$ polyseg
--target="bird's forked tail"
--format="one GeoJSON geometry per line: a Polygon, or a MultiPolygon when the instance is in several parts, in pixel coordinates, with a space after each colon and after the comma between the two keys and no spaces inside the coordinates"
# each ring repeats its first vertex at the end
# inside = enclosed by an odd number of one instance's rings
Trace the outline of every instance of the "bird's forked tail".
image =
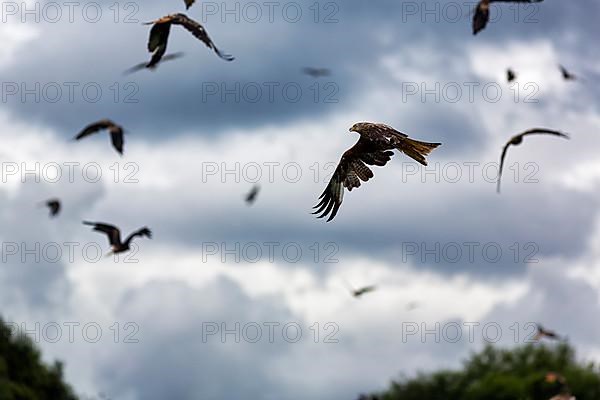
{"type": "Polygon", "coordinates": [[[432,143],[419,141],[408,138],[404,138],[397,146],[398,151],[399,150],[423,165],[427,166],[426,156],[430,154],[434,149],[441,145],[441,143],[432,143]]]}

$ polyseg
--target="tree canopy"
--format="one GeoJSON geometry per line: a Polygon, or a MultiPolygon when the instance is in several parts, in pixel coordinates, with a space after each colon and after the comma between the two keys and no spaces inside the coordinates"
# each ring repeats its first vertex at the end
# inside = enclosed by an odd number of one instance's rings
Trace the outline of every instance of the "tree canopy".
{"type": "Polygon", "coordinates": [[[361,397],[361,399],[380,400],[548,400],[557,394],[570,393],[578,400],[589,400],[600,399],[600,368],[593,363],[578,363],[574,349],[566,342],[551,346],[534,344],[508,349],[501,349],[488,345],[480,353],[472,354],[464,364],[462,369],[453,371],[445,370],[426,374],[422,373],[413,378],[402,377],[392,383],[386,392],[361,397]]]}

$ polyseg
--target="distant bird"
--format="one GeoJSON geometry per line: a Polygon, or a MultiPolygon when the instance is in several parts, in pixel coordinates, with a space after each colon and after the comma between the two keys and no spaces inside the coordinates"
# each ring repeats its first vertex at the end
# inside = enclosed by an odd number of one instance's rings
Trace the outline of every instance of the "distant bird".
{"type": "Polygon", "coordinates": [[[507,80],[510,84],[512,82],[516,79],[516,75],[515,72],[511,69],[509,69],[511,68],[507,69],[507,80]]]}
{"type": "Polygon", "coordinates": [[[407,311],[412,311],[418,308],[419,307],[419,303],[414,301],[409,303],[405,305],[407,306],[405,307],[407,311]]]}
{"type": "Polygon", "coordinates": [[[147,25],[153,25],[150,32],[148,44],[148,51],[153,53],[149,65],[156,65],[166,53],[168,41],[171,25],[180,25],[193,34],[196,38],[200,40],[208,47],[214,51],[221,58],[227,61],[231,61],[235,58],[230,55],[222,53],[216,46],[210,38],[202,25],[186,16],[185,14],[178,13],[165,16],[157,20],[145,23],[147,25]]]}
{"type": "Polygon", "coordinates": [[[559,64],[559,68],[561,72],[563,79],[569,81],[573,81],[578,79],[578,77],[567,70],[564,66],[560,65],[559,64]]]}
{"type": "Polygon", "coordinates": [[[320,68],[306,67],[301,70],[306,74],[314,78],[316,78],[329,76],[331,75],[331,71],[329,69],[325,68],[320,68]]]}
{"type": "Polygon", "coordinates": [[[83,224],[94,226],[93,230],[104,233],[108,236],[109,242],[111,246],[111,251],[108,255],[121,253],[130,250],[131,241],[137,236],[142,237],[152,238],[152,233],[148,227],[144,227],[132,233],[126,238],[124,242],[121,242],[121,237],[120,230],[115,226],[103,223],[83,221],[83,224]]]}
{"type": "Polygon", "coordinates": [[[168,61],[183,57],[184,53],[179,52],[177,53],[169,54],[159,59],[154,62],[153,63],[154,59],[149,62],[140,63],[125,71],[125,75],[131,74],[139,71],[144,69],[155,70],[158,66],[158,65],[168,61]]]}
{"type": "Polygon", "coordinates": [[[501,178],[505,159],[508,147],[511,145],[518,145],[522,143],[524,136],[534,134],[548,134],[566,138],[569,139],[569,136],[563,133],[554,130],[550,130],[541,128],[534,128],[536,129],[531,129],[514,136],[507,142],[503,148],[500,161],[499,171],[497,185],[497,192],[500,193],[501,178]]]}
{"type": "Polygon", "coordinates": [[[245,200],[248,205],[252,205],[255,201],[258,194],[260,190],[260,185],[256,184],[256,186],[255,184],[247,195],[246,194],[245,200]]]}
{"type": "Polygon", "coordinates": [[[61,209],[61,203],[59,199],[50,199],[43,203],[43,205],[49,208],[50,212],[50,217],[54,217],[58,215],[61,209]]]}
{"type": "Polygon", "coordinates": [[[359,133],[360,137],[357,143],[343,154],[329,183],[319,198],[320,202],[312,208],[318,209],[311,214],[322,214],[317,217],[322,218],[329,214],[328,223],[335,217],[343,201],[344,188],[350,190],[360,187],[361,180],[365,182],[374,176],[370,168],[364,164],[383,166],[390,160],[394,153],[388,150],[396,149],[417,161],[423,165],[427,165],[425,157],[442,143],[431,143],[418,141],[411,139],[406,135],[385,124],[361,122],[353,125],[349,131],[359,133]]]}
{"type": "Polygon", "coordinates": [[[358,298],[362,296],[367,293],[375,291],[377,288],[373,285],[369,286],[365,286],[357,289],[353,288],[350,284],[346,282],[346,285],[348,289],[353,297],[358,298]]]}
{"type": "Polygon", "coordinates": [[[184,0],[184,2],[186,6],[186,10],[188,9],[194,4],[195,0],[184,0]]]}
{"type": "Polygon", "coordinates": [[[473,35],[475,35],[479,32],[485,28],[489,20],[489,13],[490,3],[495,2],[501,2],[524,3],[536,3],[544,0],[480,0],[475,9],[472,24],[473,31],[473,35]]]}
{"type": "Polygon", "coordinates": [[[553,340],[560,340],[560,336],[555,332],[550,330],[545,329],[542,325],[538,323],[536,326],[537,331],[534,340],[538,341],[544,338],[547,338],[553,340]]]}
{"type": "Polygon", "coordinates": [[[107,129],[111,136],[111,141],[113,146],[119,154],[123,155],[123,151],[124,137],[123,139],[124,132],[123,128],[112,121],[108,119],[104,119],[93,123],[85,127],[75,138],[75,140],[79,140],[85,137],[98,132],[101,130],[107,129]]]}

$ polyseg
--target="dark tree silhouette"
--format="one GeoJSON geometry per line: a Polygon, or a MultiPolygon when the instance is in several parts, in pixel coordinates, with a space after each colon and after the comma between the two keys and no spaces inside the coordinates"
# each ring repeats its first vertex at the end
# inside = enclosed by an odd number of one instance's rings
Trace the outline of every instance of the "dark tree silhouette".
{"type": "Polygon", "coordinates": [[[23,335],[15,332],[0,319],[0,399],[5,400],[77,400],[70,386],[63,381],[63,367],[60,362],[56,362],[50,367],[41,362],[41,355],[30,339],[23,335]]]}

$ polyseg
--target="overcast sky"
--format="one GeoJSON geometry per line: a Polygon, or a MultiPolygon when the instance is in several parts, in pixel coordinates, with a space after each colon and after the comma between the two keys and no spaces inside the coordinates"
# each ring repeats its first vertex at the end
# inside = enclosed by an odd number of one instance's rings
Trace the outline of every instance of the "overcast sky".
{"type": "Polygon", "coordinates": [[[528,339],[536,321],[567,335],[585,358],[600,360],[598,311],[600,279],[599,253],[600,147],[600,57],[592,41],[600,34],[598,1],[561,2],[552,0],[530,6],[494,5],[490,25],[475,37],[470,32],[471,2],[372,1],[198,2],[186,12],[182,0],[151,2],[44,2],[2,2],[0,149],[1,314],[6,320],[25,327],[39,343],[47,360],[60,359],[66,363],[66,377],[80,394],[117,400],[210,399],[347,400],[384,387],[395,377],[455,365],[488,340],[512,347],[528,339]],[[375,178],[347,195],[335,221],[328,223],[309,215],[342,153],[358,139],[348,128],[358,121],[384,122],[419,140],[443,143],[430,156],[426,168],[399,154],[384,168],[374,167],[375,178]],[[180,27],[172,28],[168,53],[183,52],[185,57],[127,76],[122,72],[150,57],[146,50],[149,27],[141,24],[172,12],[185,12],[202,23],[217,46],[237,59],[226,63],[180,27]],[[84,220],[108,222],[122,227],[124,235],[144,225],[153,229],[153,240],[139,239],[129,257],[107,258],[108,240],[80,223],[84,220]],[[496,194],[495,180],[501,148],[511,135],[532,127],[547,127],[570,133],[570,140],[533,136],[509,150],[501,195],[496,194]],[[71,140],[83,126],[100,118],[111,118],[126,128],[124,157],[112,150],[104,133],[77,142],[71,140]],[[38,203],[53,196],[63,200],[63,212],[52,220],[38,203]],[[359,299],[350,297],[347,286],[377,285],[380,289],[359,299]],[[315,79],[301,73],[304,67],[329,68],[331,75],[315,79]],[[262,188],[253,207],[242,200],[255,183],[262,188]],[[570,83],[563,80],[557,65],[562,64],[582,79],[570,83]],[[515,83],[505,82],[508,66],[518,74],[515,83]]]}

